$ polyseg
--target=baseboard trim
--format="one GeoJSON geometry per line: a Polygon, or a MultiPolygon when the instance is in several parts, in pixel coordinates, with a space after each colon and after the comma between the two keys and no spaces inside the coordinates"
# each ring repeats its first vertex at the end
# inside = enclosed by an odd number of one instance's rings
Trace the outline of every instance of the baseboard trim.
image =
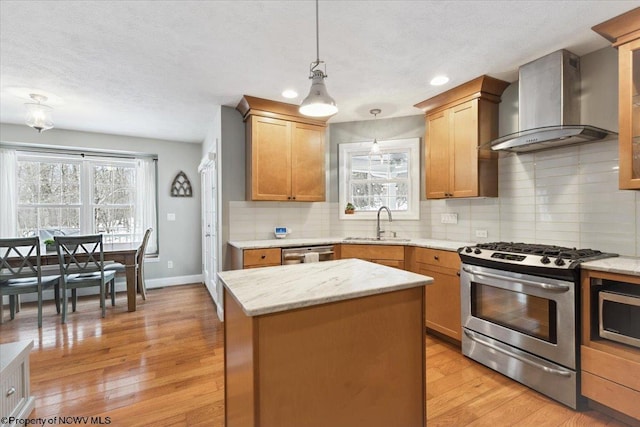
{"type": "MultiPolygon", "coordinates": [[[[203,283],[203,274],[192,275],[178,276],[154,279],[146,279],[146,283],[147,289],[160,288],[164,287],[185,285],[197,283],[203,283]]],[[[93,287],[89,288],[81,288],[77,290],[79,296],[90,295],[97,295],[98,291],[97,287],[93,287]]],[[[116,292],[126,292],[126,279],[123,277],[116,277],[116,292]]],[[[29,294],[20,295],[21,302],[32,302],[37,301],[37,296],[34,292],[29,294]]],[[[43,300],[53,300],[54,294],[52,289],[43,291],[43,300]]],[[[3,296],[1,303],[8,306],[8,296],[3,296]]]]}

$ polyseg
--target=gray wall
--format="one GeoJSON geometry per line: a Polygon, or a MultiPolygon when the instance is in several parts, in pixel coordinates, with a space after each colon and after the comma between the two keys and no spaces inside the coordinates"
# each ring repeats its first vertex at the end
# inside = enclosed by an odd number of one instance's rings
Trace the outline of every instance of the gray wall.
{"type": "Polygon", "coordinates": [[[223,106],[221,110],[221,151],[220,155],[221,181],[218,186],[222,192],[222,236],[222,270],[229,270],[231,266],[231,259],[227,255],[229,235],[229,201],[245,201],[245,125],[242,119],[242,115],[234,108],[223,106]]]}
{"type": "Polygon", "coordinates": [[[145,279],[201,275],[200,180],[197,169],[201,156],[201,145],[170,141],[105,134],[52,129],[40,134],[25,125],[0,124],[0,141],[7,143],[24,143],[44,145],[56,147],[87,148],[158,154],[158,209],[159,253],[158,262],[147,262],[145,266],[145,279]],[[170,198],[170,188],[175,175],[181,170],[185,172],[193,187],[193,198],[170,198]],[[167,213],[176,213],[176,222],[167,222],[167,213]],[[166,265],[169,260],[173,261],[174,269],[168,269],[166,265]]]}
{"type": "MultiPolygon", "coordinates": [[[[379,140],[411,138],[418,137],[423,142],[425,131],[425,116],[417,109],[416,115],[404,117],[386,119],[378,118],[374,120],[329,124],[330,158],[328,170],[330,175],[330,182],[327,192],[327,202],[338,202],[338,144],[343,143],[371,141],[375,138],[379,140]]],[[[424,175],[423,144],[421,143],[421,169],[420,198],[424,199],[424,175]]]]}

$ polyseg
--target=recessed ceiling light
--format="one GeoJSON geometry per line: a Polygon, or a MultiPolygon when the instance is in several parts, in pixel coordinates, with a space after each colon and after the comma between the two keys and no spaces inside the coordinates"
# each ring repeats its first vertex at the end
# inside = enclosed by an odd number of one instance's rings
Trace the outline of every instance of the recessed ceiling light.
{"type": "Polygon", "coordinates": [[[434,86],[438,86],[446,84],[449,80],[448,76],[440,75],[435,77],[430,81],[430,84],[434,86]]]}
{"type": "Polygon", "coordinates": [[[285,90],[282,92],[282,96],[289,99],[296,98],[298,97],[298,93],[294,90],[288,89],[289,90],[285,90]]]}

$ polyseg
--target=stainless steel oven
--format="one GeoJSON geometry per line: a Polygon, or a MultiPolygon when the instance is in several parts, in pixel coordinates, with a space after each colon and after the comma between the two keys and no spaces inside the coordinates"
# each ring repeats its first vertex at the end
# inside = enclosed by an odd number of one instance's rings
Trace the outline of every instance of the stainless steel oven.
{"type": "Polygon", "coordinates": [[[552,246],[505,243],[498,242],[459,249],[462,262],[461,280],[462,346],[463,354],[548,396],[575,409],[581,408],[583,403],[579,393],[579,325],[577,321],[579,294],[579,264],[582,260],[614,255],[590,250],[586,251],[552,246]]]}

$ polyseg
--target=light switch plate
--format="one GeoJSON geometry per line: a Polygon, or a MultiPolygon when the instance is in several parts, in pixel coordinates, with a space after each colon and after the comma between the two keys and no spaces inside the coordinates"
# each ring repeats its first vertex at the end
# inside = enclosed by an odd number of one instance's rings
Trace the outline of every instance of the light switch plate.
{"type": "Polygon", "coordinates": [[[457,213],[444,213],[446,214],[441,214],[441,223],[446,224],[457,224],[458,222],[458,217],[457,213]]]}
{"type": "Polygon", "coordinates": [[[176,216],[175,213],[167,213],[167,221],[174,221],[176,220],[176,216]]]}

